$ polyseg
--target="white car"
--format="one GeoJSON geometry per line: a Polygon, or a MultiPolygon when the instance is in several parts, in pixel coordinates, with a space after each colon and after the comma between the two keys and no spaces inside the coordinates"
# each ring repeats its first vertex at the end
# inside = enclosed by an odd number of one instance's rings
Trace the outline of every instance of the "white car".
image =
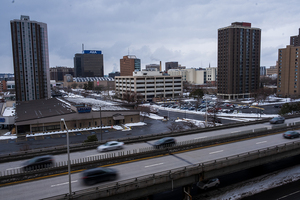
{"type": "Polygon", "coordinates": [[[100,152],[108,151],[112,150],[123,149],[124,147],[124,143],[122,142],[115,141],[111,141],[109,142],[108,142],[104,144],[97,147],[97,151],[100,152]]]}
{"type": "Polygon", "coordinates": [[[214,187],[218,187],[220,183],[220,182],[218,178],[212,178],[214,179],[209,179],[209,180],[198,182],[197,185],[200,189],[207,190],[209,188],[214,187]]]}

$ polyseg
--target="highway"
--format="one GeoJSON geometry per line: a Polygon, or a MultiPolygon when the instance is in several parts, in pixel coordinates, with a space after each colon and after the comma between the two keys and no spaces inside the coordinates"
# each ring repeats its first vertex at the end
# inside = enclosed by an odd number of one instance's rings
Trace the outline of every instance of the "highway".
{"type": "MultiPolygon", "coordinates": [[[[192,134],[184,136],[180,136],[176,137],[177,142],[187,141],[189,140],[205,138],[227,134],[242,131],[260,128],[264,128],[267,127],[268,129],[272,127],[273,126],[269,123],[261,123],[263,124],[258,124],[240,127],[237,127],[228,129],[224,129],[212,132],[204,132],[196,134],[192,134]]],[[[97,152],[97,150],[90,150],[78,152],[71,153],[70,155],[70,159],[72,160],[100,155],[108,154],[112,153],[116,153],[120,151],[131,151],[135,149],[138,149],[152,146],[152,145],[156,140],[154,141],[149,141],[146,143],[138,143],[125,145],[125,149],[117,151],[101,152],[97,152]]],[[[9,170],[17,169],[21,168],[25,160],[20,160],[18,161],[11,162],[5,163],[1,163],[0,166],[0,172],[3,172],[9,170]]],[[[62,154],[60,155],[55,155],[54,157],[56,162],[62,162],[67,160],[67,154],[62,154]]],[[[285,123],[290,123],[300,121],[300,118],[294,118],[290,119],[286,119],[285,123]]]]}
{"type": "MultiPolygon", "coordinates": [[[[247,140],[206,148],[200,148],[193,150],[166,156],[153,158],[136,162],[132,162],[124,164],[118,164],[111,166],[119,171],[120,176],[117,181],[124,180],[141,176],[169,170],[203,162],[209,161],[242,153],[289,142],[292,140],[284,139],[280,133],[272,135],[247,140]]],[[[1,194],[3,199],[37,199],[68,193],[68,179],[67,175],[65,175],[49,178],[2,187],[0,189],[1,194]]],[[[88,187],[82,185],[80,181],[80,173],[72,173],[72,191],[82,190],[88,187]]],[[[198,134],[180,137],[179,136],[178,141],[200,137],[198,134]]],[[[227,131],[232,131],[241,130],[241,128],[236,129],[227,129],[227,131]]],[[[100,187],[108,183],[102,183],[95,185],[100,187]]],[[[255,126],[270,126],[267,124],[260,124],[255,126]]],[[[292,141],[300,140],[300,138],[297,138],[292,141]]],[[[206,135],[203,132],[200,136],[206,135]]],[[[212,134],[217,134],[211,132],[208,136],[212,134]]],[[[290,119],[293,121],[298,121],[294,119],[290,119]]],[[[248,129],[251,127],[242,127],[248,129]]],[[[143,144],[147,146],[151,144],[143,144]]],[[[95,153],[95,151],[88,151],[91,152],[95,153]]]]}
{"type": "MultiPolygon", "coordinates": [[[[264,124],[259,124],[241,127],[232,128],[228,129],[225,129],[213,132],[203,132],[198,134],[194,134],[183,136],[176,137],[177,142],[185,141],[189,140],[205,138],[236,132],[246,130],[259,128],[266,127],[270,128],[272,126],[268,123],[262,123],[264,124]]],[[[95,150],[97,149],[93,150],[90,150],[78,152],[71,153],[70,155],[70,159],[77,159],[94,156],[98,155],[102,155],[108,153],[112,153],[110,152],[100,153],[95,150]]],[[[22,161],[18,161],[6,163],[1,163],[0,166],[0,172],[2,172],[7,170],[20,169],[25,161],[26,160],[20,160],[22,161]]],[[[147,143],[138,143],[125,145],[125,147],[122,151],[126,151],[148,147],[150,147],[153,142],[155,141],[150,141],[147,143]]],[[[62,155],[56,155],[55,157],[55,161],[57,162],[61,162],[66,161],[68,155],[64,154],[60,154],[62,155]]],[[[300,119],[294,118],[295,119],[290,119],[286,120],[286,123],[294,122],[295,121],[299,121],[300,119]]],[[[115,151],[113,152],[117,152],[119,151],[115,151]]]]}

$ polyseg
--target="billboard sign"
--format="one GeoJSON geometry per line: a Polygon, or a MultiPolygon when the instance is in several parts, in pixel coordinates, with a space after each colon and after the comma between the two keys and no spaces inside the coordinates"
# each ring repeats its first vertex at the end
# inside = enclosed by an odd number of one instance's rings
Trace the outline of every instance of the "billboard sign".
{"type": "Polygon", "coordinates": [[[102,51],[94,50],[85,50],[84,49],[83,54],[102,54],[102,51]]]}

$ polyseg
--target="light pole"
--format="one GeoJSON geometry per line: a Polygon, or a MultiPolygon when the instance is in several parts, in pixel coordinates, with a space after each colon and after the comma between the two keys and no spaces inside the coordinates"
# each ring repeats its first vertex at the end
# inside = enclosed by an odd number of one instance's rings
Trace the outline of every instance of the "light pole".
{"type": "Polygon", "coordinates": [[[102,142],[102,122],[101,110],[101,106],[99,106],[100,110],[100,127],[101,125],[100,130],[100,136],[101,138],[100,138],[102,142]]]}
{"type": "Polygon", "coordinates": [[[69,136],[68,129],[65,122],[64,118],[61,118],[61,120],[64,124],[66,128],[67,132],[67,147],[68,163],[68,169],[69,185],[69,197],[73,196],[72,195],[71,185],[71,181],[70,166],[70,158],[69,143],[69,136]]]}
{"type": "Polygon", "coordinates": [[[206,105],[206,112],[205,110],[206,114],[205,112],[206,118],[205,125],[207,128],[207,99],[205,99],[206,105]]]}

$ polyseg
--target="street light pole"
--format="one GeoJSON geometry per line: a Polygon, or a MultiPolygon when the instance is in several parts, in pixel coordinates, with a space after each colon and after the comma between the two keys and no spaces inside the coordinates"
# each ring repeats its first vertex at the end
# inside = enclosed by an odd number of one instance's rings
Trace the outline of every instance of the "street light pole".
{"type": "Polygon", "coordinates": [[[206,117],[205,125],[207,128],[207,99],[205,100],[206,104],[206,115],[205,113],[206,117]]]}
{"type": "Polygon", "coordinates": [[[101,109],[101,105],[100,107],[100,127],[101,125],[100,130],[100,134],[101,140],[102,142],[102,122],[101,109]]]}
{"type": "Polygon", "coordinates": [[[69,142],[69,135],[67,126],[65,122],[64,118],[61,118],[61,122],[62,120],[66,128],[67,132],[67,147],[68,163],[68,169],[69,185],[69,199],[72,195],[71,185],[71,181],[70,166],[70,157],[69,142]]]}

